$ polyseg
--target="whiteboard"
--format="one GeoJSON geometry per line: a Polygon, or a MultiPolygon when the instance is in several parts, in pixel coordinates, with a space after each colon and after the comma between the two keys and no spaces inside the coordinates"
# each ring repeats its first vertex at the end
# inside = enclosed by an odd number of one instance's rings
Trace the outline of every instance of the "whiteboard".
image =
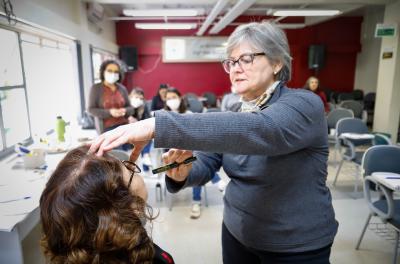
{"type": "Polygon", "coordinates": [[[226,48],[228,37],[162,37],[162,57],[164,63],[191,62],[220,62],[226,58],[226,48]]]}

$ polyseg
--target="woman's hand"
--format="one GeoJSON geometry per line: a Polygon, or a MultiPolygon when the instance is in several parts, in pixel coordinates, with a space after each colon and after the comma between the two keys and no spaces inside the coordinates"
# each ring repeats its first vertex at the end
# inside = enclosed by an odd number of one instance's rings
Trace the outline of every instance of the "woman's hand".
{"type": "Polygon", "coordinates": [[[142,121],[137,122],[117,127],[117,128],[106,132],[97,137],[91,144],[89,151],[89,153],[95,153],[99,156],[102,156],[104,152],[106,152],[125,143],[130,143],[134,145],[134,148],[131,155],[131,160],[136,161],[141,151],[154,136],[155,134],[155,118],[150,118],[142,121]]]}
{"type": "Polygon", "coordinates": [[[124,108],[120,108],[119,110],[118,108],[120,116],[125,116],[126,114],[126,109],[124,108]]]}
{"type": "MultiPolygon", "coordinates": [[[[168,164],[175,162],[180,163],[187,159],[188,158],[193,156],[193,151],[174,149],[170,149],[170,150],[162,155],[163,163],[168,164]]],[[[188,163],[190,164],[183,164],[176,168],[167,171],[166,174],[167,176],[175,181],[180,182],[185,181],[189,174],[191,169],[192,169],[192,163],[188,163]]]]}
{"type": "Polygon", "coordinates": [[[126,113],[126,109],[124,108],[115,109],[117,108],[112,108],[110,109],[109,109],[111,116],[116,117],[116,118],[119,117],[124,116],[126,113]]]}

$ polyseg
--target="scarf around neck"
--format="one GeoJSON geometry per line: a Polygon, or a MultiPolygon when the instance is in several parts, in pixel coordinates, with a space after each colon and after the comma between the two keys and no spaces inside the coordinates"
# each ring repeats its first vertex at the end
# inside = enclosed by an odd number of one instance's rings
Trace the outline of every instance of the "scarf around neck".
{"type": "Polygon", "coordinates": [[[242,102],[241,109],[240,107],[240,112],[254,112],[262,110],[267,107],[266,106],[266,105],[271,98],[276,88],[280,82],[279,81],[275,81],[271,86],[266,89],[266,91],[257,98],[253,100],[249,101],[244,101],[243,98],[240,98],[240,102],[242,102]]]}

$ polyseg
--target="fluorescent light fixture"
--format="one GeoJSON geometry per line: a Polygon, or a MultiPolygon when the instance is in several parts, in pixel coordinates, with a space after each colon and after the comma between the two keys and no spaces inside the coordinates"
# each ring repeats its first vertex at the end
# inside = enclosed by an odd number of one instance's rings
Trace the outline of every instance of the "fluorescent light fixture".
{"type": "Polygon", "coordinates": [[[163,17],[167,16],[168,17],[175,17],[173,16],[182,17],[186,17],[195,16],[199,15],[199,10],[195,9],[144,9],[140,10],[136,9],[124,9],[122,13],[126,16],[147,17],[156,17],[158,16],[163,17]]]}
{"type": "Polygon", "coordinates": [[[233,21],[245,11],[252,5],[257,1],[255,0],[241,0],[235,4],[224,16],[224,17],[219,20],[209,31],[209,34],[217,34],[233,21]]]}
{"type": "Polygon", "coordinates": [[[186,30],[198,28],[196,23],[135,23],[135,27],[138,29],[169,29],[186,30]]]}
{"type": "Polygon", "coordinates": [[[276,16],[334,16],[342,13],[341,12],[340,10],[321,10],[301,9],[294,9],[292,10],[277,10],[273,12],[273,15],[276,16]]]}

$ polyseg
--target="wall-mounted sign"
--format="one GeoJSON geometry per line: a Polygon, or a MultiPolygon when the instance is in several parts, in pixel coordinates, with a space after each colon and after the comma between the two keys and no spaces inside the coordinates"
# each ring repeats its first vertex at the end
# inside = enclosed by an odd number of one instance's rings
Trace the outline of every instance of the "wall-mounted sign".
{"type": "Polygon", "coordinates": [[[393,58],[394,48],[392,47],[385,47],[383,50],[382,55],[382,59],[389,59],[393,58]]]}
{"type": "Polygon", "coordinates": [[[163,62],[169,63],[180,62],[219,62],[223,60],[226,56],[226,51],[227,37],[162,37],[162,48],[163,62]]]}
{"type": "Polygon", "coordinates": [[[397,29],[397,25],[395,24],[377,24],[376,27],[375,33],[375,37],[391,37],[396,36],[397,29]]]}

